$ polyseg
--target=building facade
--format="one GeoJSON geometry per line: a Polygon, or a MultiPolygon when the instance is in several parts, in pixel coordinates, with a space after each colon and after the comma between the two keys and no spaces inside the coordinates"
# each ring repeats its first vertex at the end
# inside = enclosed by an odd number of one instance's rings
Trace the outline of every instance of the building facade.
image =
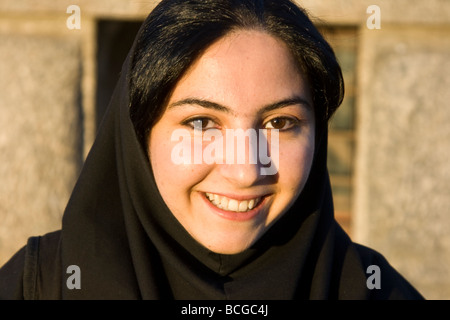
{"type": "MultiPolygon", "coordinates": [[[[306,0],[297,2],[306,9],[334,48],[343,69],[346,87],[345,101],[330,124],[329,167],[335,201],[336,217],[355,241],[377,249],[429,299],[450,299],[450,151],[450,1],[444,0],[306,0]]],[[[84,160],[95,138],[95,133],[116,81],[124,58],[141,23],[159,1],[109,0],[0,0],[0,266],[22,246],[29,236],[42,234],[60,228],[61,216],[84,160]]]]}

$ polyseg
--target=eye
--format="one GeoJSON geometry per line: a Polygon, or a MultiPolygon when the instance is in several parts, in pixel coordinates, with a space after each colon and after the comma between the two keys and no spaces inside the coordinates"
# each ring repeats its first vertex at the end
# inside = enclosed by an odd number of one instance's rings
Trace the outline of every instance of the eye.
{"type": "Polygon", "coordinates": [[[287,117],[278,117],[272,119],[265,123],[264,128],[268,129],[289,130],[298,124],[298,120],[287,117]]]}
{"type": "Polygon", "coordinates": [[[204,130],[213,128],[217,127],[217,124],[212,120],[208,118],[204,117],[199,117],[195,118],[191,118],[186,120],[181,124],[191,127],[192,129],[199,130],[204,130]]]}

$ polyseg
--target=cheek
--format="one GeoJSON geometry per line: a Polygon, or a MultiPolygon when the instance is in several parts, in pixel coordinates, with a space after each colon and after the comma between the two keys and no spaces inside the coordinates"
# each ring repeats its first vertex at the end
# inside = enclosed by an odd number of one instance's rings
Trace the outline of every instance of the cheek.
{"type": "Polygon", "coordinates": [[[314,143],[298,144],[286,144],[280,146],[279,182],[288,190],[291,190],[297,194],[300,193],[309,175],[311,169],[314,152],[314,143]]]}
{"type": "MultiPolygon", "coordinates": [[[[165,194],[169,192],[184,192],[189,191],[191,187],[198,183],[208,173],[208,167],[201,164],[194,164],[193,161],[189,161],[185,164],[179,162],[181,156],[182,158],[183,151],[174,153],[174,150],[177,151],[181,150],[182,143],[179,141],[173,141],[163,137],[171,137],[170,133],[165,134],[160,136],[156,135],[150,137],[150,142],[148,150],[150,161],[157,185],[161,193],[165,194]],[[174,156],[175,153],[178,157],[178,158],[174,156]]],[[[193,153],[193,144],[188,144],[184,147],[191,148],[191,156],[193,153]]]]}

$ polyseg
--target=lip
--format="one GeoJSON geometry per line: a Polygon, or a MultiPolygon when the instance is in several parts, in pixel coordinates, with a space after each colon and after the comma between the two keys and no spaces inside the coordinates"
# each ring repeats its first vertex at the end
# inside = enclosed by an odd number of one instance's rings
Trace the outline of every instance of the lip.
{"type": "Polygon", "coordinates": [[[246,200],[254,199],[260,197],[261,199],[257,206],[256,206],[250,210],[244,212],[240,212],[228,211],[221,209],[212,204],[206,196],[205,192],[201,192],[201,196],[205,202],[207,206],[211,209],[211,211],[219,216],[228,220],[239,221],[246,221],[250,220],[254,218],[263,212],[263,207],[266,202],[268,195],[260,196],[229,195],[227,194],[218,194],[232,199],[241,201],[246,200]]]}
{"type": "MultiPolygon", "coordinates": [[[[220,196],[224,196],[228,198],[238,200],[238,201],[249,200],[259,198],[264,198],[265,195],[236,195],[223,193],[219,193],[211,192],[212,194],[216,194],[220,196]]],[[[205,191],[204,195],[206,193],[205,191]]]]}

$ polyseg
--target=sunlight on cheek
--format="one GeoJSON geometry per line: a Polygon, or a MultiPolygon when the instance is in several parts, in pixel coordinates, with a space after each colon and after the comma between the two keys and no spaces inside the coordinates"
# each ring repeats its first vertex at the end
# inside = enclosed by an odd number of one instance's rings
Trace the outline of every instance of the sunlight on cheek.
{"type": "Polygon", "coordinates": [[[280,163],[279,168],[280,180],[284,181],[294,189],[302,188],[304,184],[305,184],[310,172],[314,155],[314,145],[306,144],[308,145],[294,144],[280,144],[280,163]]]}

